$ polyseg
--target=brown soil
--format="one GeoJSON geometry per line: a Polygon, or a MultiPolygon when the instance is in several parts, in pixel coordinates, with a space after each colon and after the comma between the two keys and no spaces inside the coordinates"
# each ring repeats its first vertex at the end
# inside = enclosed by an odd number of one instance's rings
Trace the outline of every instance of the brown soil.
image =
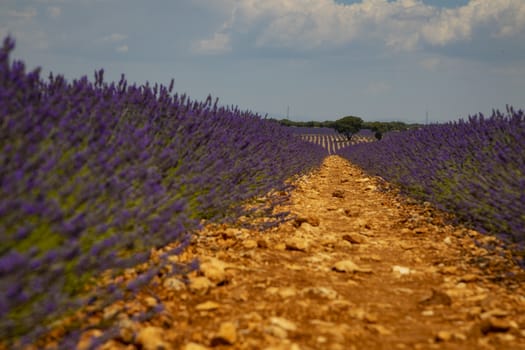
{"type": "MultiPolygon", "coordinates": [[[[156,291],[166,310],[145,324],[134,324],[123,318],[121,336],[104,344],[103,349],[292,349],[525,349],[525,303],[524,272],[515,265],[495,238],[483,236],[472,230],[446,224],[444,215],[426,205],[401,197],[385,183],[371,177],[338,156],[327,157],[320,170],[299,179],[287,208],[298,218],[265,233],[222,226],[208,228],[197,234],[191,246],[179,258],[185,262],[198,257],[202,263],[201,270],[184,277],[158,278],[156,291]],[[492,250],[481,248],[474,240],[495,246],[492,250]]],[[[143,294],[130,308],[138,308],[159,302],[143,294]]],[[[78,348],[83,347],[89,335],[97,335],[96,330],[85,334],[78,348]]],[[[112,314],[109,307],[101,318],[112,314]]]]}

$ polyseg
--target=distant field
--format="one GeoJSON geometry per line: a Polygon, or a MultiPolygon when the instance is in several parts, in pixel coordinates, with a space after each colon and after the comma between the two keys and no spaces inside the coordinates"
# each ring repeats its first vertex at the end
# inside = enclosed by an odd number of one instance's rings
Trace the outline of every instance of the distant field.
{"type": "Polygon", "coordinates": [[[337,154],[339,150],[351,145],[361,143],[366,143],[375,141],[375,138],[372,136],[363,135],[359,134],[353,136],[351,141],[347,140],[347,139],[344,135],[334,134],[300,134],[301,139],[321,146],[326,149],[329,155],[337,154]]]}

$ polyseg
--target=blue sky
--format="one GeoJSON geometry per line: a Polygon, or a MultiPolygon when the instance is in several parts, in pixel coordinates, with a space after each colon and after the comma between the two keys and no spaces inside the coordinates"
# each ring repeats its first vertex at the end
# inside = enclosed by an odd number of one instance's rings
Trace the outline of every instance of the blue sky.
{"type": "Polygon", "coordinates": [[[105,68],[107,80],[118,80],[123,72],[131,82],[167,83],[174,77],[177,91],[201,100],[210,94],[226,105],[237,105],[241,108],[279,118],[289,115],[291,120],[334,120],[346,115],[356,115],[366,120],[424,122],[427,110],[430,122],[443,122],[479,112],[489,114],[493,108],[504,109],[506,104],[525,109],[525,0],[396,0],[334,1],[330,0],[1,0],[0,5],[0,35],[4,37],[9,33],[15,38],[17,46],[14,56],[25,61],[31,67],[41,66],[46,76],[49,71],[64,74],[69,80],[87,74],[91,79],[96,69],[105,68]]]}

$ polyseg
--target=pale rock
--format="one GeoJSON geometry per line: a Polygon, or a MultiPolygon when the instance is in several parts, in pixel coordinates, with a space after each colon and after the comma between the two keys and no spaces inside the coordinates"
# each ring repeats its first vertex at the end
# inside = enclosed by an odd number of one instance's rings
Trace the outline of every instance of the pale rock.
{"type": "Polygon", "coordinates": [[[118,322],[119,334],[120,339],[125,343],[131,343],[135,340],[135,336],[139,327],[138,324],[135,323],[129,319],[125,319],[118,322]]]}
{"type": "Polygon", "coordinates": [[[211,339],[211,346],[213,347],[221,345],[232,345],[236,342],[237,338],[237,333],[236,326],[231,322],[223,322],[220,326],[218,333],[211,339]]]}
{"type": "Polygon", "coordinates": [[[428,317],[434,316],[434,311],[432,310],[425,310],[421,312],[422,317],[423,316],[428,317]]]}
{"type": "Polygon", "coordinates": [[[297,292],[294,288],[288,287],[284,287],[286,288],[280,288],[278,291],[279,296],[283,298],[288,298],[296,296],[297,292]]]}
{"type": "Polygon", "coordinates": [[[492,333],[506,332],[510,330],[512,328],[513,324],[511,324],[509,320],[493,317],[490,318],[483,321],[482,322],[480,327],[483,334],[492,333]]]}
{"type": "Polygon", "coordinates": [[[144,301],[147,306],[151,308],[156,306],[157,304],[157,300],[154,298],[150,296],[149,296],[145,298],[144,301]]]}
{"type": "Polygon", "coordinates": [[[212,283],[218,284],[226,280],[226,276],[225,269],[228,265],[226,263],[216,258],[209,257],[204,260],[204,262],[200,265],[200,269],[206,278],[207,277],[212,283]]]}
{"type": "Polygon", "coordinates": [[[465,341],[467,340],[467,336],[465,334],[457,332],[454,332],[453,334],[453,338],[456,340],[461,341],[465,341]]]}
{"type": "Polygon", "coordinates": [[[338,293],[334,290],[330,288],[324,287],[309,287],[304,289],[300,292],[304,295],[309,294],[324,298],[331,300],[334,300],[338,298],[338,293]]]}
{"type": "Polygon", "coordinates": [[[296,331],[297,327],[294,322],[288,320],[284,318],[278,317],[271,317],[269,322],[273,325],[277,326],[287,331],[296,331]]]}
{"type": "Polygon", "coordinates": [[[446,266],[441,269],[441,273],[446,274],[457,274],[458,272],[458,268],[455,266],[446,266]]]}
{"type": "Polygon", "coordinates": [[[480,318],[483,320],[488,319],[492,317],[504,317],[509,315],[509,314],[506,310],[498,309],[494,309],[489,311],[483,312],[480,316],[480,318]]]}
{"type": "Polygon", "coordinates": [[[413,270],[409,269],[411,268],[395,265],[392,267],[392,271],[396,274],[401,276],[405,275],[409,275],[413,273],[413,270]]]}
{"type": "Polygon", "coordinates": [[[265,331],[270,334],[278,338],[282,339],[286,339],[288,336],[288,332],[284,329],[278,326],[274,325],[269,325],[269,326],[265,328],[265,331]]]}
{"type": "Polygon", "coordinates": [[[354,273],[358,272],[363,273],[372,273],[372,270],[368,268],[364,268],[360,267],[352,261],[350,260],[343,260],[338,262],[333,265],[332,269],[338,272],[343,272],[354,273]]]}
{"type": "Polygon", "coordinates": [[[186,289],[186,284],[182,281],[176,278],[172,277],[171,278],[167,278],[163,283],[164,288],[174,291],[182,291],[186,289]]]}
{"type": "Polygon", "coordinates": [[[316,227],[320,225],[320,219],[317,217],[312,215],[309,215],[305,216],[298,216],[295,220],[295,226],[298,227],[306,223],[312,226],[316,227]]]}
{"type": "Polygon", "coordinates": [[[280,242],[276,244],[275,243],[274,249],[279,251],[283,251],[287,248],[285,243],[281,242],[280,242]]]}
{"type": "Polygon", "coordinates": [[[378,316],[376,314],[366,313],[364,316],[364,321],[368,322],[369,323],[377,323],[378,319],[378,316]]]}
{"type": "Polygon", "coordinates": [[[162,328],[149,326],[141,329],[139,331],[136,338],[136,342],[141,345],[142,345],[142,349],[147,350],[158,350],[160,349],[165,350],[172,349],[170,345],[164,341],[162,336],[164,331],[162,328]]]}
{"type": "Polygon", "coordinates": [[[377,190],[377,186],[375,185],[369,185],[365,187],[365,191],[373,191],[377,190]]]}
{"type": "Polygon", "coordinates": [[[213,301],[207,301],[196,305],[195,309],[199,311],[208,311],[215,310],[221,307],[221,305],[213,301]]]}
{"type": "Polygon", "coordinates": [[[243,247],[246,249],[251,249],[256,248],[258,247],[258,243],[257,241],[252,239],[248,239],[248,240],[243,241],[243,247]]]}
{"type": "Polygon", "coordinates": [[[309,243],[306,239],[298,237],[294,237],[287,239],[285,242],[285,246],[286,250],[291,250],[305,252],[307,251],[309,247],[309,243]]]}
{"type": "Polygon", "coordinates": [[[448,236],[443,240],[443,244],[444,243],[448,245],[451,245],[452,244],[452,240],[450,236],[448,236]]]}
{"type": "Polygon", "coordinates": [[[446,342],[451,340],[453,336],[453,333],[448,331],[439,331],[436,335],[436,340],[439,341],[446,342]]]}
{"type": "Polygon", "coordinates": [[[507,342],[512,342],[516,340],[516,337],[513,335],[509,333],[499,333],[501,334],[497,334],[497,336],[500,341],[507,342]]]}
{"type": "Polygon", "coordinates": [[[190,278],[190,282],[189,287],[190,291],[195,294],[202,295],[206,294],[214,285],[207,277],[201,276],[196,277],[190,278]]]}
{"type": "Polygon", "coordinates": [[[269,287],[266,289],[266,293],[272,295],[274,295],[278,293],[279,289],[278,287],[269,287]]]}

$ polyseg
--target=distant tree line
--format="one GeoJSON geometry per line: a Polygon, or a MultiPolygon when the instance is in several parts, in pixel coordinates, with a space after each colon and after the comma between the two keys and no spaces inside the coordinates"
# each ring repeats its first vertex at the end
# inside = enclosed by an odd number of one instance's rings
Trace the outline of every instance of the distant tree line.
{"type": "Polygon", "coordinates": [[[373,131],[378,140],[382,139],[382,134],[391,131],[401,131],[422,126],[419,124],[408,124],[400,121],[386,122],[381,122],[377,121],[371,122],[365,122],[360,117],[352,116],[346,116],[335,121],[325,121],[321,122],[317,121],[307,121],[303,122],[299,121],[293,121],[286,119],[277,120],[281,125],[299,127],[308,127],[331,128],[344,135],[350,140],[354,134],[358,133],[361,129],[367,129],[373,131]]]}

